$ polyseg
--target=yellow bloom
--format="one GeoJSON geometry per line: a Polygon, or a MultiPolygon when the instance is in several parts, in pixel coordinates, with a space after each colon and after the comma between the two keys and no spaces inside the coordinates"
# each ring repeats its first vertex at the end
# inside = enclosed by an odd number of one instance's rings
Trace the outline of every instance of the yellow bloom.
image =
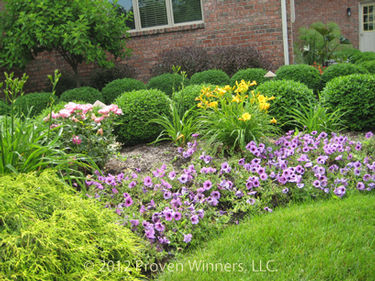
{"type": "Polygon", "coordinates": [[[227,92],[232,90],[232,89],[230,85],[226,85],[223,89],[224,90],[227,92]]]}
{"type": "Polygon", "coordinates": [[[275,97],[273,96],[271,97],[269,97],[268,100],[270,101],[275,99],[275,97]]]}
{"type": "Polygon", "coordinates": [[[251,115],[247,112],[245,113],[243,113],[241,117],[238,118],[238,120],[243,121],[247,121],[251,119],[251,115]]]}
{"type": "Polygon", "coordinates": [[[241,101],[240,96],[238,95],[234,96],[232,96],[233,100],[232,98],[232,102],[235,102],[240,103],[241,101]]]}
{"type": "Polygon", "coordinates": [[[262,110],[267,111],[269,109],[270,105],[269,103],[260,103],[259,105],[259,109],[262,110]]]}
{"type": "Polygon", "coordinates": [[[218,102],[214,101],[215,102],[211,102],[207,104],[207,107],[217,108],[218,104],[218,102]]]}
{"type": "Polygon", "coordinates": [[[274,118],[273,117],[270,121],[271,124],[276,124],[277,122],[278,121],[274,118]]]}
{"type": "Polygon", "coordinates": [[[249,86],[248,82],[247,84],[244,80],[241,80],[241,81],[239,84],[237,80],[236,82],[236,86],[238,88],[234,91],[237,93],[244,93],[248,91],[249,86]]]}

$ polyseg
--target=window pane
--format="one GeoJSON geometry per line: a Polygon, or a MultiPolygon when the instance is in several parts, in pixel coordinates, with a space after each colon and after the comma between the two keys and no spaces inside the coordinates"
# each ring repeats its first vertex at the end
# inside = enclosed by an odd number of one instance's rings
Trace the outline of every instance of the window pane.
{"type": "Polygon", "coordinates": [[[167,25],[168,23],[166,8],[166,4],[165,0],[139,0],[139,9],[141,21],[141,25],[143,29],[144,28],[162,25],[167,25]]]}
{"type": "Polygon", "coordinates": [[[369,24],[364,24],[364,30],[367,31],[369,30],[368,25],[369,24]]]}
{"type": "Polygon", "coordinates": [[[174,23],[180,23],[193,21],[202,20],[201,4],[201,0],[172,0],[173,11],[174,19],[174,23]]]}
{"type": "Polygon", "coordinates": [[[126,23],[129,28],[134,29],[135,29],[135,24],[134,20],[133,7],[132,0],[119,0],[117,3],[120,13],[124,13],[126,15],[130,13],[132,14],[130,17],[130,21],[129,19],[126,23]]]}

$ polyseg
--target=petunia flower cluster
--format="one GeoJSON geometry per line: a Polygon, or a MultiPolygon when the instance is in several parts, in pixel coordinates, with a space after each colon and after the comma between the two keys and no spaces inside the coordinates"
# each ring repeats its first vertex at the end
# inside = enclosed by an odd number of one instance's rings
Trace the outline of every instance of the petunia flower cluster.
{"type": "Polygon", "coordinates": [[[315,199],[333,197],[341,198],[352,192],[371,192],[375,187],[375,156],[364,152],[375,144],[375,139],[372,133],[367,133],[362,142],[350,140],[348,136],[312,132],[311,134],[295,133],[291,131],[271,144],[251,142],[246,145],[246,153],[239,159],[218,160],[198,148],[198,141],[187,149],[194,148],[190,155],[194,160],[181,170],[175,170],[165,164],[148,174],[142,174],[137,171],[105,176],[98,173],[86,183],[89,188],[88,196],[95,198],[105,206],[115,211],[119,216],[119,221],[150,242],[157,249],[167,254],[185,248],[195,239],[203,239],[209,232],[235,222],[245,215],[272,212],[274,208],[292,201],[300,201],[310,198],[315,199]]]}

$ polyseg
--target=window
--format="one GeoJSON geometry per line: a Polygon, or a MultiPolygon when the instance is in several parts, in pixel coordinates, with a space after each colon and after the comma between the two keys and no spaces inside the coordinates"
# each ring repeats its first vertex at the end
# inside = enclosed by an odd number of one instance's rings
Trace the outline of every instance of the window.
{"type": "Polygon", "coordinates": [[[363,6],[363,30],[366,31],[374,31],[375,29],[375,5],[371,4],[373,5],[367,5],[363,6]]]}
{"type": "Polygon", "coordinates": [[[128,23],[128,26],[133,30],[140,30],[149,28],[166,26],[167,27],[193,22],[202,21],[202,15],[201,0],[119,0],[118,3],[120,11],[126,14],[132,11],[133,15],[133,21],[128,23]]]}

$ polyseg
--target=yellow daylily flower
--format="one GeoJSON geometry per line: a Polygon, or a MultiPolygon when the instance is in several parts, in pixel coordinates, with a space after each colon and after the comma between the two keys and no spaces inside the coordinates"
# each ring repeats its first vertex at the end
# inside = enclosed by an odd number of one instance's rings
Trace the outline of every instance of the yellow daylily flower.
{"type": "Polygon", "coordinates": [[[207,107],[217,108],[218,104],[218,102],[214,101],[209,103],[208,102],[207,107]]]}
{"type": "Polygon", "coordinates": [[[232,102],[235,102],[240,103],[241,101],[240,96],[238,95],[234,96],[232,96],[232,102]]]}
{"type": "Polygon", "coordinates": [[[273,117],[270,121],[271,124],[277,124],[277,120],[273,117]]]}
{"type": "Polygon", "coordinates": [[[247,121],[251,119],[251,115],[247,112],[245,113],[243,113],[241,117],[238,118],[238,120],[243,121],[247,121]]]}

